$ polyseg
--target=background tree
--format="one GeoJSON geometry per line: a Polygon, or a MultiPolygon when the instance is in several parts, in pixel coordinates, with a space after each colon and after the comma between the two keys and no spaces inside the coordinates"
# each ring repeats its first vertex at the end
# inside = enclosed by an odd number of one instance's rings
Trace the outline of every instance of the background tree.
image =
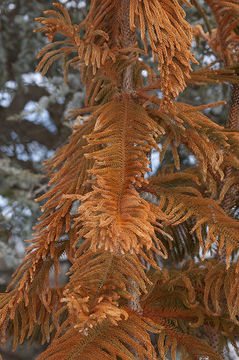
{"type": "MultiPolygon", "coordinates": [[[[174,238],[174,245],[175,245],[173,250],[169,252],[171,260],[166,265],[165,263],[165,267],[171,267],[172,265],[172,259],[174,264],[177,262],[179,262],[186,257],[192,257],[193,254],[198,256],[199,255],[198,250],[199,248],[198,243],[200,239],[200,238],[197,232],[197,236],[191,235],[189,237],[189,231],[187,230],[193,227],[195,220],[195,215],[193,219],[187,219],[182,224],[182,222],[177,226],[171,227],[167,229],[170,234],[171,232],[174,238]],[[183,247],[181,245],[183,241],[185,243],[183,247]],[[192,245],[192,240],[195,246],[193,248],[192,245]],[[185,252],[186,248],[187,250],[185,254],[185,252]],[[177,244],[176,246],[175,243],[177,244]]],[[[195,93],[200,94],[201,89],[199,93],[199,88],[198,84],[203,81],[208,81],[212,82],[217,81],[226,81],[235,82],[237,81],[236,77],[235,70],[229,69],[224,69],[222,70],[213,71],[203,72],[195,73],[194,76],[191,81],[193,83],[190,88],[190,90],[191,94],[195,92],[195,93]],[[202,77],[204,74],[204,78],[202,77]],[[196,83],[197,85],[194,84],[196,83]]],[[[216,200],[217,199],[219,188],[217,188],[218,184],[214,182],[218,179],[217,172],[221,175],[220,171],[217,170],[217,168],[214,163],[215,168],[210,168],[208,161],[204,162],[200,162],[203,167],[203,171],[206,172],[205,167],[209,166],[208,171],[210,174],[209,178],[206,179],[206,184],[204,178],[202,182],[200,178],[199,180],[200,184],[200,189],[196,188],[202,193],[204,197],[208,198],[208,194],[212,191],[213,196],[216,200]]],[[[164,181],[165,185],[171,181],[177,182],[176,178],[178,177],[178,179],[179,183],[183,181],[183,182],[187,181],[188,182],[195,180],[197,176],[193,172],[194,179],[191,174],[192,168],[189,172],[183,173],[179,176],[183,175],[183,177],[180,177],[177,175],[169,174],[165,173],[165,169],[165,165],[172,164],[173,162],[173,158],[171,154],[172,154],[170,148],[166,152],[165,160],[161,162],[160,166],[162,170],[160,174],[160,177],[155,178],[157,179],[156,185],[160,184],[159,183],[159,178],[161,182],[163,177],[162,174],[164,174],[164,181]],[[176,177],[174,180],[175,175],[176,177]]],[[[10,174],[14,178],[16,178],[16,174],[20,179],[19,165],[21,165],[18,160],[19,154],[19,148],[16,147],[16,156],[14,156],[18,159],[14,159],[11,155],[9,148],[7,154],[7,150],[6,152],[7,146],[2,148],[6,150],[4,155],[5,157],[4,161],[5,161],[3,168],[4,167],[5,174],[7,173],[8,179],[10,174]],[[6,165],[6,155],[10,155],[12,159],[10,160],[15,161],[16,161],[18,167],[16,170],[15,166],[16,168],[15,162],[11,162],[11,165],[7,171],[8,167],[6,165]],[[13,168],[12,164],[15,164],[13,168]]],[[[187,149],[187,147],[191,150],[192,150],[187,142],[186,143],[184,142],[179,149],[179,153],[181,160],[182,168],[187,168],[190,163],[194,158],[187,149]]],[[[213,203],[209,204],[209,202],[204,204],[205,205],[204,210],[208,212],[208,206],[209,206],[212,216],[213,219],[217,218],[218,215],[219,217],[219,213],[217,213],[218,208],[217,210],[215,203],[213,203]]],[[[225,111],[224,114],[220,112],[221,118],[218,114],[216,108],[213,109],[210,114],[214,120],[220,121],[225,123],[225,111]]],[[[200,102],[200,97],[207,96],[212,93],[210,86],[206,87],[204,87],[204,92],[201,94],[205,94],[203,95],[197,95],[196,100],[200,102]]],[[[153,200],[152,195],[148,194],[150,193],[149,188],[145,188],[144,194],[142,196],[148,200],[150,195],[152,200],[156,201],[155,197],[153,200]]],[[[133,91],[132,90],[132,86],[136,86],[134,84],[129,86],[129,84],[127,80],[125,85],[123,85],[124,89],[124,91],[129,92],[133,91]]],[[[177,153],[177,152],[171,141],[172,151],[173,149],[174,158],[176,166],[178,166],[177,153]]],[[[40,103],[47,104],[47,107],[51,100],[45,96],[44,96],[40,103]]],[[[32,185],[32,178],[34,178],[30,175],[29,177],[29,172],[25,172],[24,175],[24,179],[28,177],[32,185]]],[[[209,228],[203,227],[203,240],[208,233],[208,229],[209,228]]],[[[190,19],[194,19],[194,17],[196,13],[195,9],[191,10],[190,19]]],[[[133,45],[135,40],[133,38],[132,40],[128,40],[125,42],[128,44],[124,44],[124,47],[128,47],[129,43],[126,42],[130,41],[132,46],[133,45]]],[[[143,74],[147,74],[147,71],[149,71],[149,68],[145,67],[146,68],[141,67],[140,71],[143,71],[143,74]]],[[[210,49],[205,45],[205,41],[204,40],[204,44],[200,47],[206,49],[209,55],[210,53],[210,49]]],[[[196,6],[196,9],[199,13],[201,17],[202,13],[200,6],[197,6],[196,6]]],[[[199,155],[199,153],[192,152],[195,156],[196,158],[199,157],[198,161],[202,160],[199,155]]],[[[224,217],[224,225],[223,232],[229,234],[227,233],[228,229],[225,230],[225,223],[226,219],[224,217]]],[[[147,78],[145,75],[142,80],[143,80],[147,86],[147,78]]],[[[204,57],[204,61],[208,63],[208,57],[204,57]]],[[[191,97],[188,102],[188,103],[192,103],[192,98],[193,100],[195,99],[191,97]]],[[[221,280],[217,282],[217,286],[219,286],[222,282],[220,283],[221,280]]],[[[223,171],[225,163],[223,164],[222,166],[221,164],[221,168],[223,171]]],[[[203,20],[207,19],[207,18],[204,12],[204,15],[203,20]]],[[[193,208],[194,216],[196,213],[196,209],[193,208]]],[[[205,275],[205,270],[203,274],[202,272],[202,280],[205,275]]],[[[15,183],[11,189],[11,192],[13,187],[14,191],[15,191],[14,186],[16,187],[15,183]]],[[[163,190],[164,194],[166,193],[166,189],[164,187],[163,190]]],[[[22,119],[21,122],[17,118],[18,123],[22,124],[22,119]]],[[[15,196],[17,195],[19,200],[19,194],[15,192],[15,196]]],[[[222,192],[226,193],[225,192],[226,187],[225,186],[222,192]]],[[[165,144],[164,139],[163,137],[162,142],[162,144],[165,144]]],[[[199,33],[196,33],[197,36],[201,35],[200,31],[199,33]]],[[[39,169],[39,166],[35,172],[38,173],[39,169]]],[[[213,233],[215,235],[212,230],[210,234],[212,237],[213,233]]],[[[219,89],[218,85],[213,89],[219,89]]],[[[179,188],[177,188],[177,196],[178,198],[178,194],[179,188]]],[[[189,188],[187,188],[187,192],[192,190],[189,188]]],[[[231,232],[229,236],[230,238],[233,234],[231,232]]],[[[160,84],[160,83],[156,84],[159,88],[160,84]]],[[[216,91],[221,95],[220,91],[218,90],[216,91]]],[[[12,103],[10,107],[9,106],[9,110],[13,104],[13,100],[12,103]]],[[[205,118],[201,118],[205,122],[206,122],[205,118]]],[[[227,161],[232,161],[232,159],[227,159],[227,161]]],[[[9,165],[9,160],[7,160],[7,165],[9,165]]],[[[189,198],[188,200],[184,198],[184,201],[189,201],[189,198]]],[[[198,5],[198,3],[194,2],[194,6],[196,4],[198,5]]],[[[143,54],[142,56],[143,60],[145,57],[143,54]]],[[[208,152],[210,150],[208,146],[207,148],[208,152]]],[[[217,165],[221,163],[216,161],[217,165]]],[[[160,194],[160,199],[162,198],[162,194],[160,194]]],[[[36,182],[39,181],[37,176],[36,178],[37,178],[36,182]]],[[[237,205],[234,205],[234,210],[236,210],[235,207],[237,205]]],[[[63,108],[62,110],[61,108],[61,116],[62,114],[63,108]]],[[[200,218],[201,214],[197,214],[200,218]]],[[[209,244],[210,242],[210,238],[208,238],[209,244]]],[[[167,246],[167,242],[163,245],[167,246]]],[[[207,40],[207,39],[204,35],[204,39],[207,40]]],[[[11,119],[11,121],[16,121],[13,119],[11,119]]],[[[156,194],[154,190],[154,192],[154,197],[156,194]]],[[[187,203],[187,208],[189,205],[189,203],[187,203]]],[[[236,215],[236,211],[234,211],[235,216],[236,215]]],[[[179,213],[177,215],[180,219],[179,213]]],[[[203,57],[201,52],[200,56],[203,57]]],[[[79,21],[80,20],[75,21],[78,23],[79,21]]],[[[149,62],[151,66],[151,61],[149,61],[149,62]]],[[[129,74],[127,78],[130,78],[129,74]]],[[[165,88],[163,88],[163,89],[165,93],[165,88]]],[[[185,97],[187,93],[187,91],[186,90],[185,97]]],[[[16,129],[16,124],[14,124],[14,125],[16,129]]],[[[210,141],[212,141],[212,138],[210,138],[210,141]]],[[[219,146],[222,146],[221,142],[219,146]]],[[[166,151],[166,146],[164,146],[164,147],[166,151]]],[[[133,292],[133,293],[135,297],[135,292],[133,292]]],[[[233,226],[236,227],[235,223],[233,226]]],[[[159,289],[157,289],[156,294],[158,290],[159,292],[159,289]]],[[[208,103],[208,97],[207,99],[206,103],[207,101],[208,103]]],[[[208,8],[205,9],[208,11],[208,8]]],[[[208,22],[205,23],[208,25],[208,22]]],[[[232,164],[235,166],[235,163],[232,164]]],[[[235,234],[234,233],[234,238],[235,238],[235,234]]],[[[216,237],[213,239],[216,240],[216,237]]],[[[38,83],[36,86],[38,87],[38,83]]],[[[88,95],[92,95],[90,94],[88,93],[88,95]]],[[[59,137],[58,135],[58,139],[59,141],[59,137]]],[[[235,178],[233,181],[235,182],[235,178]]],[[[221,195],[222,199],[223,195],[221,195]]],[[[166,168],[169,169],[167,166],[166,168]]],[[[194,170],[192,171],[195,171],[195,167],[194,170]]],[[[172,192],[172,188],[171,191],[169,192],[172,192]]],[[[200,121],[199,118],[198,121],[200,121]]],[[[181,201],[183,201],[182,198],[181,201]]],[[[186,216],[186,214],[183,215],[186,216]]],[[[226,326],[225,323],[224,326],[226,326]]],[[[234,32],[234,27],[233,30],[234,32]]],[[[54,90],[55,92],[55,87],[54,90]]],[[[6,95],[6,90],[5,93],[6,95]]],[[[22,137],[21,140],[22,142],[22,137]]],[[[62,139],[61,142],[63,141],[62,139]]],[[[205,143],[204,146],[206,145],[205,143]]],[[[220,175],[219,178],[220,180],[220,175]]],[[[16,179],[15,182],[16,184],[16,179]]],[[[179,203],[178,206],[180,205],[179,203]]],[[[16,207],[17,209],[17,204],[16,207]]],[[[201,332],[201,327],[200,330],[201,332]]]]}

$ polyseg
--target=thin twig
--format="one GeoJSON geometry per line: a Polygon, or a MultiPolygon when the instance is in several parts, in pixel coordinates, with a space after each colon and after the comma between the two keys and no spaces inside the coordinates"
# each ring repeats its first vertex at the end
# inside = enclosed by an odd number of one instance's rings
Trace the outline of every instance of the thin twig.
{"type": "Polygon", "coordinates": [[[198,11],[201,15],[205,22],[206,27],[210,35],[211,35],[212,29],[208,18],[205,11],[199,4],[197,1],[198,0],[191,0],[193,5],[197,8],[198,11]]]}

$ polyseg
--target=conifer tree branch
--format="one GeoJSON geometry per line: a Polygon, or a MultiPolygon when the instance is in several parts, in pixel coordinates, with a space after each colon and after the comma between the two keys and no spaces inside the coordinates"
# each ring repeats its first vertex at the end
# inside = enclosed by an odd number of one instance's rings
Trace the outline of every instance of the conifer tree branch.
{"type": "MultiPolygon", "coordinates": [[[[129,0],[122,0],[121,11],[121,20],[122,44],[124,48],[132,47],[136,39],[135,32],[130,29],[130,5],[129,0]]],[[[134,89],[133,76],[133,68],[130,64],[125,70],[123,75],[122,88],[123,92],[132,93],[134,89]]],[[[139,296],[136,292],[132,293],[134,299],[129,301],[129,307],[138,313],[142,313],[142,309],[140,305],[139,296]]],[[[138,287],[134,280],[129,279],[133,286],[138,287]]]]}
{"type": "MultiPolygon", "coordinates": [[[[233,43],[233,36],[234,28],[231,28],[229,33],[226,27],[222,20],[225,16],[229,14],[232,9],[228,8],[223,8],[224,4],[217,0],[206,0],[208,4],[211,8],[215,17],[217,25],[216,34],[216,40],[218,43],[218,47],[212,50],[218,49],[220,51],[215,53],[218,56],[223,60],[225,67],[232,66],[234,61],[233,52],[229,45],[236,46],[233,43]],[[227,36],[230,32],[230,37],[227,36]]],[[[226,127],[232,130],[239,130],[239,84],[233,84],[232,87],[229,106],[228,119],[226,127]]],[[[235,203],[234,189],[235,185],[229,188],[222,202],[222,208],[230,217],[232,208],[235,203]]],[[[205,328],[205,331],[208,335],[210,341],[215,351],[220,352],[225,359],[226,357],[224,347],[220,348],[219,343],[219,333],[212,328],[208,329],[205,328]]],[[[232,175],[233,171],[232,166],[228,165],[224,171],[224,179],[219,186],[219,191],[232,175]]],[[[225,244],[222,249],[221,254],[217,256],[219,262],[225,264],[227,256],[225,244]]],[[[222,311],[225,311],[225,298],[221,296],[220,300],[222,311]]],[[[232,22],[233,17],[229,20],[232,22]]]]}

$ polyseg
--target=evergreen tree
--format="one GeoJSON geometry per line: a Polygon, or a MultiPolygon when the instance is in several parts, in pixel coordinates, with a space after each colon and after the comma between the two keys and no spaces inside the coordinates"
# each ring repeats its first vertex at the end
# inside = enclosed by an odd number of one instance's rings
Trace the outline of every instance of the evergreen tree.
{"type": "MultiPolygon", "coordinates": [[[[67,11],[60,3],[54,3],[55,10],[45,11],[46,17],[36,18],[42,25],[36,32],[45,32],[50,43],[40,51],[38,69],[44,75],[55,60],[62,58],[65,82],[70,66],[80,70],[86,91],[85,107],[72,111],[69,118],[75,118],[74,130],[69,140],[45,165],[50,179],[48,192],[38,199],[45,201],[35,236],[24,260],[16,272],[7,294],[0,294],[0,332],[3,339],[12,334],[14,348],[29,338],[51,343],[38,359],[60,360],[71,359],[163,359],[170,356],[175,360],[177,354],[183,359],[220,359],[227,357],[225,350],[231,342],[237,349],[239,288],[237,255],[238,245],[238,161],[239,147],[238,124],[238,37],[239,1],[206,0],[216,19],[217,27],[205,33],[200,26],[192,27],[185,19],[184,5],[190,5],[187,0],[92,0],[88,15],[79,25],[73,24],[67,11]],[[200,111],[223,103],[193,106],[176,100],[188,84],[219,83],[225,81],[233,84],[228,125],[224,127],[212,121],[200,111]],[[190,62],[196,63],[190,49],[193,37],[205,39],[219,60],[192,72],[190,62]],[[154,149],[159,150],[161,165],[166,152],[170,150],[174,164],[162,166],[156,174],[150,176],[149,154],[154,149]],[[65,284],[58,283],[59,259],[64,253],[71,263],[70,277],[65,284]],[[178,150],[181,146],[196,158],[195,165],[182,170],[178,150]],[[150,54],[158,67],[149,66],[143,59],[150,54]],[[213,246],[217,254],[213,257],[205,257],[213,246]],[[54,283],[50,282],[50,270],[54,270],[54,283]],[[55,40],[57,33],[64,37],[55,40]]],[[[191,2],[202,11],[199,2],[191,2]]]]}

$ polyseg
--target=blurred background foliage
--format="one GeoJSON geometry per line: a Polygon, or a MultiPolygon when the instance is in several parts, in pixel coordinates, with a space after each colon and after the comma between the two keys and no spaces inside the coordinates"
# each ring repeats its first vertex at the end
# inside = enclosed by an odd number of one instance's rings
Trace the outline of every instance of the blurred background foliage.
{"type": "MultiPolygon", "coordinates": [[[[0,292],[5,290],[14,271],[24,255],[25,239],[31,239],[32,229],[40,214],[40,205],[33,200],[44,193],[47,187],[47,180],[44,176],[43,161],[52,156],[56,150],[66,142],[71,132],[71,122],[65,119],[68,110],[82,107],[84,103],[84,90],[81,80],[80,74],[73,70],[70,73],[67,85],[63,85],[61,64],[58,62],[51,67],[46,78],[34,72],[37,64],[36,57],[39,51],[47,42],[46,38],[39,33],[32,33],[37,26],[33,18],[42,16],[42,11],[51,8],[51,0],[0,0],[0,211],[0,292]]],[[[192,105],[208,104],[217,101],[229,99],[230,89],[228,84],[198,86],[190,84],[180,96],[179,100],[192,105]]],[[[188,21],[193,25],[201,24],[205,32],[210,28],[215,26],[213,17],[203,0],[198,2],[204,10],[204,15],[196,8],[185,7],[188,21]]],[[[214,61],[215,57],[205,41],[196,39],[192,45],[192,49],[199,64],[196,68],[207,65],[214,61]]],[[[87,13],[90,1],[72,0],[60,0],[68,9],[74,23],[80,23],[87,13]]],[[[13,353],[6,348],[0,348],[0,353],[4,360],[19,359],[29,360],[35,359],[39,350],[32,346],[26,346],[13,353]]],[[[218,124],[225,125],[227,117],[227,105],[205,110],[206,114],[218,124]]],[[[195,163],[193,156],[182,147],[180,153],[182,167],[186,168],[195,163]]],[[[152,166],[154,172],[162,166],[159,162],[157,154],[151,154],[152,166]]],[[[165,157],[163,165],[173,163],[170,151],[165,157]]],[[[150,57],[146,59],[150,66],[154,66],[150,57]]]]}

